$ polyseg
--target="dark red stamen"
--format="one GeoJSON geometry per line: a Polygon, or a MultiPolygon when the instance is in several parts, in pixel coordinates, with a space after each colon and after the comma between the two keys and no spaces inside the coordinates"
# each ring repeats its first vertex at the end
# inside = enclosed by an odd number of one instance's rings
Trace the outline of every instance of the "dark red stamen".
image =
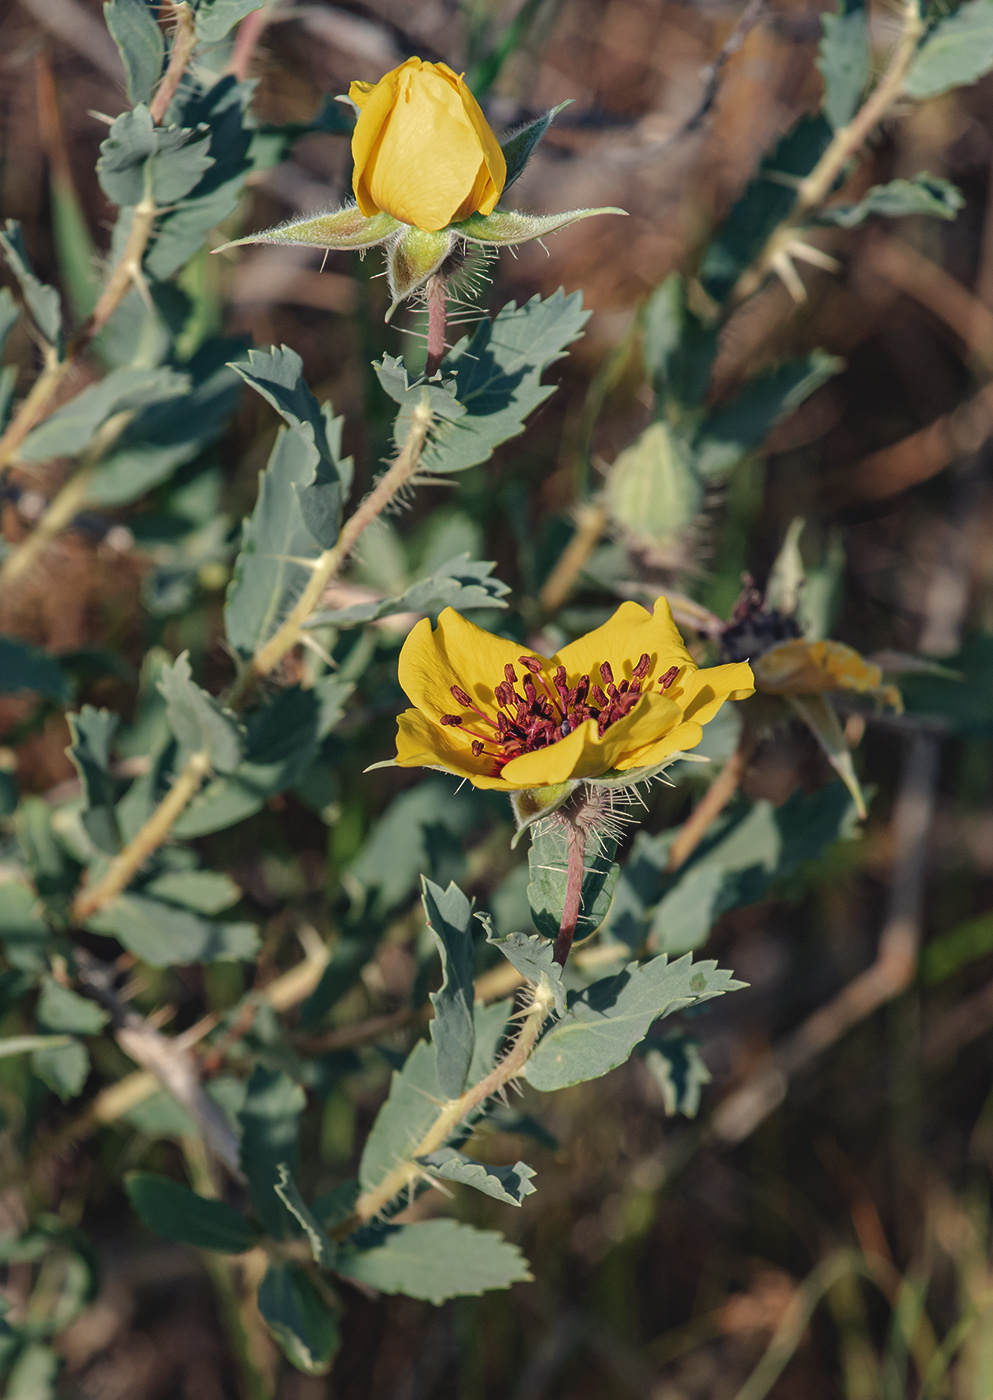
{"type": "MultiPolygon", "coordinates": [[[[504,664],[504,678],[494,686],[493,697],[498,708],[495,719],[484,712],[461,686],[453,685],[450,692],[461,705],[474,712],[494,731],[493,735],[480,734],[466,725],[465,716],[442,715],[441,724],[454,727],[471,739],[471,752],[476,759],[485,755],[493,759],[492,773],[496,777],[510,760],[526,753],[540,751],[567,737],[588,721],[595,722],[600,739],[610,726],[627,717],[641,699],[641,687],[652,663],[648,653],[643,653],[632,670],[631,679],[615,684],[611,663],[603,662],[595,669],[604,684],[593,683],[589,673],[578,676],[571,686],[564,664],[549,673],[538,658],[521,655],[518,660],[525,673],[521,686],[524,695],[517,691],[518,675],[512,663],[504,664]]],[[[679,668],[674,667],[658,680],[663,690],[675,679],[679,668]]]]}
{"type": "Polygon", "coordinates": [[[664,692],[675,680],[679,671],[679,666],[672,666],[660,677],[658,683],[664,692]]]}

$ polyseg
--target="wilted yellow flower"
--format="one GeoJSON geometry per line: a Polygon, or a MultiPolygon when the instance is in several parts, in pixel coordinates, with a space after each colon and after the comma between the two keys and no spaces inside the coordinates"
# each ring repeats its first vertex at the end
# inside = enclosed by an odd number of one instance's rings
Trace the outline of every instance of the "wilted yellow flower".
{"type": "Polygon", "coordinates": [[[399,681],[414,707],[399,715],[397,765],[439,767],[464,777],[478,787],[511,791],[544,787],[658,765],[673,754],[694,748],[702,739],[702,725],[714,717],[726,699],[743,699],[753,692],[753,675],[746,661],[700,669],[686,649],[665,598],[659,598],[652,614],[634,602],[624,602],[607,623],[573,642],[549,659],[526,652],[517,644],[485,632],[448,607],[441,613],[436,630],[423,618],[410,632],[399,658],[399,681]]]}
{"type": "Polygon", "coordinates": [[[494,208],[507,180],[505,157],[496,138],[463,78],[443,63],[433,64],[414,57],[385,75],[377,84],[352,82],[348,95],[361,111],[352,136],[353,187],[359,210],[368,218],[382,211],[405,223],[434,233],[477,212],[488,215],[494,208]]]}
{"type": "Polygon", "coordinates": [[[837,641],[825,640],[809,642],[802,638],[792,638],[770,648],[753,662],[756,687],[761,692],[786,696],[809,695],[842,690],[871,695],[899,711],[902,707],[901,695],[895,686],[883,684],[881,669],[861,656],[855,649],[837,641]]]}

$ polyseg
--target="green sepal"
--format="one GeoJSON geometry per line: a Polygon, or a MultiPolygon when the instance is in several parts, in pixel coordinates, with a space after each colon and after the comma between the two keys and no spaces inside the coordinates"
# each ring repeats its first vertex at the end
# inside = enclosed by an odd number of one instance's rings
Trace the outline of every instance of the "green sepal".
{"type": "Polygon", "coordinates": [[[382,211],[370,217],[364,216],[355,205],[335,211],[328,211],[302,219],[293,220],[224,244],[213,251],[218,252],[245,245],[256,244],[307,246],[338,250],[362,250],[382,243],[404,226],[390,215],[382,211]]]}
{"type": "Polygon", "coordinates": [[[570,779],[562,783],[531,789],[514,790],[510,795],[512,808],[517,828],[510,847],[515,848],[521,836],[531,825],[559,809],[579,786],[580,780],[570,779]]]}
{"type": "Polygon", "coordinates": [[[623,770],[610,770],[594,778],[588,778],[584,780],[589,787],[610,790],[618,790],[630,788],[642,782],[649,781],[659,776],[668,768],[678,761],[701,763],[711,762],[706,756],[687,752],[675,751],[658,764],[623,770]]]}
{"type": "Polygon", "coordinates": [[[627,212],[617,207],[600,207],[600,208],[572,210],[553,215],[531,215],[520,211],[496,210],[486,216],[476,213],[460,223],[450,226],[454,233],[470,242],[494,246],[509,246],[544,237],[585,218],[605,214],[615,214],[625,216],[627,212]]]}
{"type": "Polygon", "coordinates": [[[386,317],[387,322],[402,301],[423,286],[440,267],[451,251],[456,226],[432,232],[412,226],[404,226],[401,234],[390,246],[387,257],[388,278],[393,301],[386,317]]]}
{"type": "Polygon", "coordinates": [[[566,106],[571,105],[572,99],[567,99],[509,136],[500,144],[506,163],[507,171],[504,187],[504,191],[510,188],[521,175],[552,121],[566,106]]]}

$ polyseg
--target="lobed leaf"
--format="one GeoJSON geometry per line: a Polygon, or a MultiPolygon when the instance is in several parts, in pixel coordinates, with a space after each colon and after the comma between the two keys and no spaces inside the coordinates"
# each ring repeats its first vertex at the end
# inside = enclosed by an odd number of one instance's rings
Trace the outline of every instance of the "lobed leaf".
{"type": "Polygon", "coordinates": [[[859,226],[872,217],[894,218],[916,215],[928,215],[950,220],[955,218],[965,201],[961,191],[947,180],[922,172],[909,179],[899,179],[874,187],[856,204],[832,205],[819,216],[818,222],[850,229],[859,226]]]}
{"type": "Polygon", "coordinates": [[[967,0],[956,11],[938,22],[919,49],[904,82],[903,92],[912,98],[921,99],[934,97],[953,88],[974,83],[993,67],[993,3],[989,0],[967,0]]]}
{"type": "Polygon", "coordinates": [[[431,1024],[431,1038],[435,1049],[438,1083],[444,1096],[452,1100],[460,1095],[464,1087],[474,1049],[473,915],[474,901],[469,900],[453,881],[444,889],[422,875],[422,900],[428,927],[434,936],[441,957],[443,977],[439,990],[429,995],[435,1014],[431,1024]]]}
{"type": "Polygon", "coordinates": [[[168,724],[182,751],[187,754],[207,753],[212,767],[223,773],[233,771],[241,760],[244,743],[244,729],[232,712],[223,709],[217,701],[192,680],[188,653],[183,652],[172,665],[163,668],[157,687],[165,699],[168,724]]]}
{"type": "Polygon", "coordinates": [[[338,627],[360,625],[396,614],[419,613],[435,616],[447,606],[462,612],[476,608],[504,608],[503,596],[511,590],[501,580],[490,577],[495,564],[487,561],[471,561],[468,553],[464,553],[438,566],[430,576],[412,585],[397,597],[355,604],[339,609],[327,609],[313,614],[308,623],[312,627],[331,625],[338,627]]]}
{"type": "Polygon", "coordinates": [[[688,954],[672,963],[664,954],[640,965],[633,963],[618,974],[597,981],[571,999],[568,1012],[542,1037],[529,1059],[524,1072],[530,1084],[545,1092],[602,1076],[625,1061],[658,1018],[744,986],[711,960],[694,964],[688,954]]]}
{"type": "Polygon", "coordinates": [[[445,1148],[417,1159],[432,1177],[469,1186],[492,1198],[519,1207],[525,1197],[534,1193],[536,1188],[530,1183],[536,1172],[525,1163],[519,1161],[513,1167],[493,1165],[476,1161],[451,1148],[445,1148]]]}
{"type": "MultiPolygon", "coordinates": [[[[435,422],[420,461],[425,471],[444,474],[462,471],[487,460],[499,444],[521,433],[526,417],[552,394],[552,387],[541,383],[542,372],[563,356],[568,346],[578,338],[590,313],[583,310],[581,292],[566,296],[561,289],[548,298],[535,297],[519,308],[511,301],[492,322],[484,320],[470,337],[461,339],[443,361],[442,376],[457,378],[457,401],[466,411],[463,417],[435,422]]],[[[411,410],[405,406],[397,417],[394,434],[398,446],[405,439],[411,410]]]]}
{"type": "Polygon", "coordinates": [[[562,978],[563,969],[554,959],[554,943],[551,938],[517,932],[501,937],[497,935],[491,920],[485,915],[480,915],[487,933],[487,942],[498,949],[527,981],[535,986],[547,985],[552,991],[556,1011],[560,1016],[565,1010],[565,989],[562,978]]]}
{"type": "Polygon", "coordinates": [[[448,1218],[401,1226],[388,1226],[373,1247],[340,1252],[337,1273],[388,1294],[400,1293],[439,1304],[454,1296],[472,1296],[532,1279],[526,1261],[518,1249],[495,1232],[478,1230],[448,1218]]]}

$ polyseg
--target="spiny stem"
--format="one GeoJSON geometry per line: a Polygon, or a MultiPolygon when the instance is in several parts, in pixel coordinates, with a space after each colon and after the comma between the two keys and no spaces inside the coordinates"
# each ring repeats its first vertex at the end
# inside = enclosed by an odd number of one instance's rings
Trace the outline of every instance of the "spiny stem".
{"type": "MultiPolygon", "coordinates": [[[[317,606],[325,589],[344,562],[362,533],[383,511],[416,471],[432,419],[426,401],[414,408],[405,442],[395,461],[343,527],[336,545],[319,556],[308,584],[289,616],[270,640],[256,653],[251,668],[246,668],[227,702],[236,707],[243,703],[253,682],[270,672],[300,639],[302,625],[317,606]]],[[[130,843],[115,857],[106,873],[95,885],[78,893],[72,911],[75,922],[82,923],[120,894],[150,855],[166,840],[176,820],[198,791],[211,766],[207,753],[196,753],[184,765],[166,796],[130,843]]]]}
{"type": "Polygon", "coordinates": [[[388,1204],[424,1175],[416,1159],[432,1153],[442,1146],[458,1126],[469,1114],[522,1072],[553,1005],[550,991],[538,987],[517,1039],[511,1049],[490,1074],[459,1097],[442,1105],[436,1119],[406,1160],[391,1171],[379,1185],[360,1195],[351,1216],[334,1230],[335,1237],[342,1238],[362,1224],[378,1216],[388,1204]]]}
{"type": "MultiPolygon", "coordinates": [[[[0,473],[12,462],[29,433],[47,414],[62,383],[83,351],[104,328],[132,284],[140,279],[142,260],[153,230],[157,210],[149,190],[133,210],[131,224],[124,249],[90,315],[66,347],[62,358],[57,360],[51,350],[44,369],[0,438],[0,473]]],[[[169,64],[161,85],[149,108],[154,122],[160,124],[188,66],[195,47],[195,18],[191,6],[184,0],[172,5],[178,20],[169,64]]]]}
{"type": "Polygon", "coordinates": [[[582,890],[585,868],[586,837],[576,824],[570,823],[568,831],[568,859],[566,891],[562,918],[553,953],[554,961],[561,966],[565,965],[573,942],[581,910],[582,890]]]}
{"type": "Polygon", "coordinates": [[[157,125],[161,124],[178,89],[196,44],[195,17],[191,5],[184,0],[173,0],[172,7],[176,20],[176,26],[173,36],[170,58],[165,75],[150,104],[150,112],[153,122],[157,125]]]}
{"type": "Polygon", "coordinates": [[[274,635],[255,652],[251,665],[236,685],[228,703],[237,704],[254,681],[269,674],[300,639],[302,627],[316,607],[329,584],[339,571],[365,529],[379,517],[416,472],[431,423],[431,412],[426,400],[414,408],[404,444],[395,461],[344,525],[335,545],[321,554],[315,562],[307,585],[296,604],[274,635]]]}
{"type": "Polygon", "coordinates": [[[740,277],[731,298],[731,307],[736,306],[753,294],[763,282],[775,258],[805,219],[829,197],[848,160],[860,150],[866,140],[899,96],[924,29],[918,0],[904,0],[902,29],[886,70],[867,100],[847,125],[838,129],[814,168],[799,184],[795,203],[788,217],[772,232],[758,258],[740,277]]]}
{"type": "Polygon", "coordinates": [[[142,864],[167,838],[173,825],[200,787],[211,766],[208,752],[200,751],[191,756],[180,771],[168,793],[134,837],[113,860],[105,874],[92,886],[79,892],[72,906],[72,917],[75,922],[81,924],[114,899],[128,884],[142,864]]]}
{"type": "Polygon", "coordinates": [[[446,281],[442,274],[436,273],[428,280],[427,288],[428,328],[425,373],[427,377],[433,376],[439,369],[444,356],[447,306],[446,281]]]}

